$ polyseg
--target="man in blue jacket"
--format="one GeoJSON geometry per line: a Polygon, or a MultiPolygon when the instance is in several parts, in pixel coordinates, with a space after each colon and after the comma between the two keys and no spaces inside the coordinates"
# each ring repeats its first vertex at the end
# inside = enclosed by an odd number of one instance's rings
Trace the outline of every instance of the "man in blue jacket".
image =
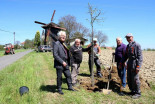
{"type": "Polygon", "coordinates": [[[122,66],[122,69],[119,69],[118,67],[120,62],[122,58],[125,54],[126,50],[126,45],[122,43],[122,39],[118,37],[117,39],[116,37],[117,48],[116,46],[115,53],[112,54],[115,55],[115,62],[117,63],[117,67],[118,75],[119,76],[121,80],[120,85],[120,94],[123,95],[124,95],[122,91],[125,87],[126,85],[126,70],[125,66],[122,66]]]}
{"type": "Polygon", "coordinates": [[[59,40],[54,43],[53,48],[54,64],[54,68],[56,68],[57,78],[57,83],[58,93],[63,95],[65,93],[63,93],[61,88],[62,82],[62,74],[63,72],[67,80],[68,90],[75,91],[72,87],[72,83],[71,76],[69,68],[70,60],[70,56],[69,51],[64,43],[66,38],[66,33],[64,31],[60,31],[59,33],[58,31],[58,36],[59,40]]]}

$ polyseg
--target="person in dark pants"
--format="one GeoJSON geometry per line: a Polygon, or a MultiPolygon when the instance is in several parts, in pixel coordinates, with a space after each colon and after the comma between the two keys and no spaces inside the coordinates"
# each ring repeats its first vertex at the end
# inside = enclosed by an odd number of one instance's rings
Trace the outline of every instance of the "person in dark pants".
{"type": "Polygon", "coordinates": [[[118,75],[119,76],[121,80],[120,85],[120,95],[124,95],[125,94],[121,91],[126,87],[126,67],[124,66],[122,66],[122,69],[119,69],[118,67],[120,62],[122,58],[125,54],[126,50],[126,45],[122,43],[122,39],[118,37],[117,39],[116,37],[117,48],[116,46],[115,53],[112,54],[115,55],[115,62],[117,63],[117,67],[118,75]]]}
{"type": "MultiPolygon", "coordinates": [[[[102,77],[101,70],[101,64],[99,58],[98,58],[101,53],[101,51],[100,47],[97,43],[97,38],[95,38],[93,39],[94,45],[93,49],[94,53],[94,60],[93,60],[96,66],[97,72],[97,77],[102,77]]],[[[92,70],[91,65],[91,59],[92,55],[91,57],[91,51],[88,52],[89,56],[89,60],[88,65],[89,63],[89,70],[91,74],[91,68],[92,70]]],[[[90,44],[89,44],[88,47],[92,45],[90,44]]]]}
{"type": "Polygon", "coordinates": [[[75,91],[72,87],[72,83],[71,76],[69,68],[70,59],[69,55],[69,51],[64,43],[66,38],[66,33],[63,31],[62,31],[58,32],[58,34],[59,40],[54,43],[53,48],[54,64],[54,68],[56,68],[57,78],[57,83],[58,93],[63,95],[64,93],[63,94],[61,86],[62,84],[62,74],[63,72],[65,76],[67,81],[68,89],[68,90],[75,91]]]}
{"type": "Polygon", "coordinates": [[[141,95],[140,84],[139,75],[140,67],[141,69],[143,59],[142,54],[141,46],[136,42],[133,39],[133,35],[130,33],[129,32],[126,36],[126,38],[129,43],[127,46],[125,55],[124,56],[121,61],[120,65],[119,66],[120,70],[122,67],[122,66],[127,59],[128,59],[127,66],[127,78],[129,89],[131,90],[130,94],[131,94],[133,99],[136,99],[140,97],[141,95]]]}
{"type": "Polygon", "coordinates": [[[87,48],[82,48],[81,43],[80,45],[81,40],[79,39],[75,39],[75,44],[72,46],[71,46],[70,50],[71,54],[71,74],[72,80],[72,84],[74,87],[77,83],[78,82],[77,77],[79,73],[80,65],[82,61],[82,58],[83,52],[86,52],[90,50],[91,48],[91,46],[87,48]]]}

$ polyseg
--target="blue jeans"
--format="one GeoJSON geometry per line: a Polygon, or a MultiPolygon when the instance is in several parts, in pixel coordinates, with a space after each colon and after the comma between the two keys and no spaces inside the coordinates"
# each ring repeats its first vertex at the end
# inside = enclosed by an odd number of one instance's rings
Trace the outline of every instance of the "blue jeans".
{"type": "Polygon", "coordinates": [[[118,62],[117,64],[117,69],[119,78],[120,77],[122,84],[123,87],[127,86],[126,85],[126,68],[124,67],[121,69],[118,68],[119,64],[118,62]]]}

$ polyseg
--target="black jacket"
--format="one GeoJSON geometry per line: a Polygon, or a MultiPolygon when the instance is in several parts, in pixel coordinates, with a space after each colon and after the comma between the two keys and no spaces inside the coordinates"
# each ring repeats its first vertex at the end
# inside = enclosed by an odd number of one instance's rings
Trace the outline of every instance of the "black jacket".
{"type": "Polygon", "coordinates": [[[62,43],[59,42],[61,41],[56,41],[53,45],[53,50],[54,64],[54,68],[62,68],[63,66],[63,62],[66,62],[69,66],[70,62],[70,57],[69,50],[67,50],[67,54],[66,54],[64,46],[63,47],[62,43]]]}
{"type": "Polygon", "coordinates": [[[91,46],[87,48],[83,48],[80,46],[79,48],[75,46],[75,43],[73,46],[72,45],[70,49],[71,55],[71,63],[74,64],[72,63],[80,64],[82,61],[83,56],[82,58],[82,52],[86,52],[90,50],[91,48],[91,46]]]}

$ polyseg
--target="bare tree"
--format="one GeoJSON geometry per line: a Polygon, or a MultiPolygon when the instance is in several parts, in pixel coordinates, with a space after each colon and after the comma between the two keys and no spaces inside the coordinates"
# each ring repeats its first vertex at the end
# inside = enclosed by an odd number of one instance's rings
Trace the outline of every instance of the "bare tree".
{"type": "Polygon", "coordinates": [[[78,33],[82,35],[80,37],[84,38],[85,37],[88,35],[89,29],[84,26],[80,23],[77,23],[76,28],[76,33],[78,33]]]}
{"type": "Polygon", "coordinates": [[[64,23],[60,21],[59,24],[60,27],[65,28],[64,23]]]}
{"type": "Polygon", "coordinates": [[[72,37],[73,37],[74,33],[75,33],[77,21],[76,23],[76,17],[70,15],[66,15],[68,16],[61,17],[59,21],[59,25],[61,25],[65,27],[66,29],[67,34],[65,35],[67,35],[67,39],[68,45],[70,42],[68,40],[69,39],[72,37]]]}
{"type": "Polygon", "coordinates": [[[106,43],[108,39],[107,35],[102,32],[103,31],[98,31],[96,35],[94,36],[98,39],[99,45],[100,46],[105,43],[106,43]]]}
{"type": "Polygon", "coordinates": [[[79,24],[76,20],[76,17],[69,15],[65,16],[61,18],[60,17],[59,23],[60,27],[66,28],[67,36],[67,40],[66,40],[68,44],[70,43],[69,39],[71,39],[73,37],[80,37],[85,38],[83,37],[87,36],[89,30],[84,26],[80,23],[79,24]]]}
{"type": "MultiPolygon", "coordinates": [[[[99,17],[101,14],[101,10],[98,9],[93,7],[93,6],[88,3],[88,13],[90,14],[90,18],[89,23],[90,21],[91,28],[92,40],[91,38],[92,42],[92,46],[93,45],[94,31],[94,23],[97,22],[101,21],[99,22],[103,21],[103,18],[99,18],[99,17]]],[[[93,87],[94,85],[94,74],[93,70],[94,60],[93,62],[94,58],[93,46],[91,49],[91,82],[93,87]]]]}

